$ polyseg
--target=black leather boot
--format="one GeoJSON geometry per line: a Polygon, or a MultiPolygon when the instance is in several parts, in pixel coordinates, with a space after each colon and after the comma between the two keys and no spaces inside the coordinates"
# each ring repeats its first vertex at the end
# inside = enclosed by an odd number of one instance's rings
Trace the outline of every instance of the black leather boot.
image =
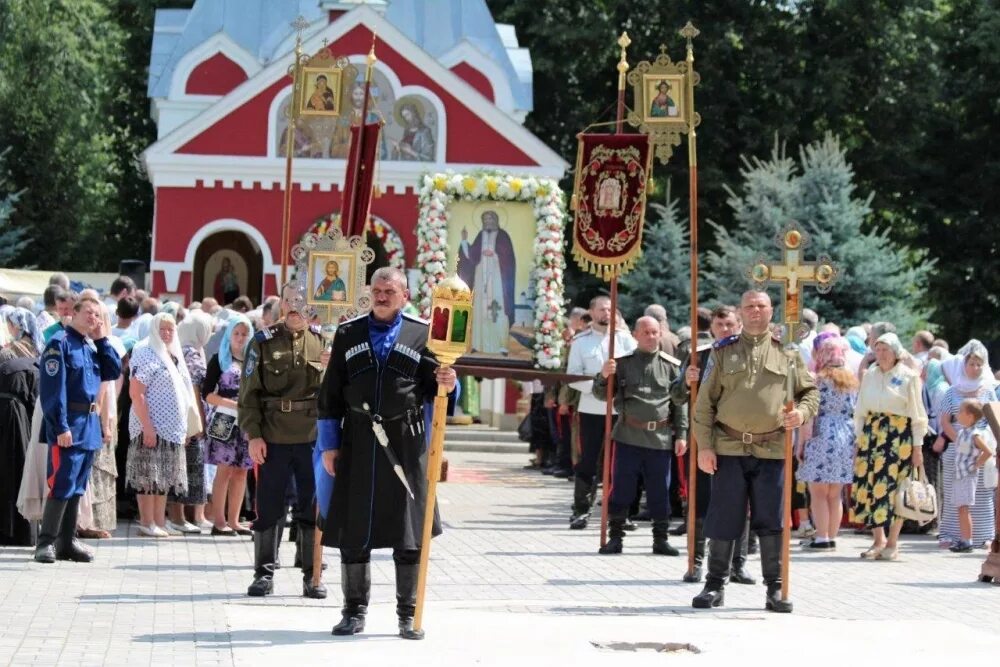
{"type": "MultiPolygon", "coordinates": [[[[287,515],[283,514],[278,520],[275,531],[274,570],[281,569],[280,554],[280,548],[283,541],[287,520],[287,515]]],[[[293,523],[290,530],[290,541],[296,542],[296,552],[293,566],[297,568],[302,566],[299,559],[298,542],[295,524],[293,523]]]]}
{"type": "Polygon", "coordinates": [[[619,515],[613,517],[609,517],[608,534],[608,540],[606,544],[599,548],[599,554],[605,555],[622,553],[623,547],[623,539],[625,535],[625,523],[626,517],[619,515]]]}
{"type": "Polygon", "coordinates": [[[587,527],[587,525],[592,505],[592,485],[578,475],[574,478],[574,494],[573,513],[570,522],[570,528],[579,530],[587,527]]]}
{"type": "Polygon", "coordinates": [[[247,596],[260,597],[273,593],[273,578],[276,547],[276,541],[277,526],[263,531],[254,531],[253,539],[254,545],[254,578],[247,591],[247,596]]]}
{"type": "Polygon", "coordinates": [[[792,613],[794,604],[789,600],[782,600],[781,595],[782,584],[781,571],[782,534],[759,536],[762,571],[762,575],[767,589],[765,601],[765,608],[770,611],[781,613],[792,613]]]}
{"type": "Polygon", "coordinates": [[[747,520],[740,538],[734,550],[730,580],[731,583],[751,585],[756,584],[756,581],[746,568],[748,552],[749,532],[749,520],[747,520]]]}
{"type": "Polygon", "coordinates": [[[55,544],[58,538],[68,501],[49,497],[45,501],[44,510],[34,556],[35,561],[41,563],[54,563],[56,559],[56,549],[55,544]]]}
{"type": "Polygon", "coordinates": [[[79,506],[82,496],[76,495],[66,501],[66,508],[62,520],[56,545],[56,560],[68,560],[76,562],[93,562],[94,554],[75,537],[79,506]]]}
{"type": "Polygon", "coordinates": [[[653,519],[652,526],[653,539],[652,552],[659,555],[676,556],[680,555],[678,549],[669,544],[668,539],[669,523],[669,519],[653,519]]]}
{"type": "Polygon", "coordinates": [[[313,577],[317,563],[314,563],[315,529],[307,526],[300,526],[298,533],[298,544],[301,554],[303,581],[303,597],[315,599],[325,599],[327,595],[327,589],[321,580],[318,584],[313,585],[313,577]]]}
{"type": "Polygon", "coordinates": [[[698,583],[702,581],[706,542],[704,531],[704,519],[698,518],[695,523],[693,571],[684,573],[683,580],[686,583],[698,583]]]}
{"type": "Polygon", "coordinates": [[[705,609],[724,606],[724,588],[729,572],[735,542],[731,540],[721,540],[711,539],[708,543],[708,572],[703,590],[693,598],[692,607],[705,609]]]}
{"type": "Polygon", "coordinates": [[[334,626],[332,630],[332,635],[343,636],[358,634],[364,630],[370,589],[370,563],[365,563],[341,564],[342,588],[344,601],[341,622],[334,626]]]}
{"type": "Polygon", "coordinates": [[[406,639],[417,640],[423,640],[425,635],[423,629],[415,630],[413,626],[416,599],[419,564],[403,564],[395,563],[397,609],[399,636],[406,639]]]}

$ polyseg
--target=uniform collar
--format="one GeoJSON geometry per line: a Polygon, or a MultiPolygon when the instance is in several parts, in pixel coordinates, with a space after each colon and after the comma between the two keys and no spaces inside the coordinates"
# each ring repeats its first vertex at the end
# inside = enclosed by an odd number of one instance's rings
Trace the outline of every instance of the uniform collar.
{"type": "Polygon", "coordinates": [[[761,334],[756,335],[752,335],[744,331],[741,334],[741,338],[749,342],[754,346],[758,346],[771,339],[771,334],[768,330],[761,334]]]}
{"type": "Polygon", "coordinates": [[[643,358],[644,360],[655,357],[660,353],[657,349],[652,352],[646,352],[638,348],[636,348],[633,353],[634,356],[643,358]]]}
{"type": "Polygon", "coordinates": [[[370,330],[380,331],[384,332],[399,326],[402,320],[402,311],[399,311],[391,322],[385,322],[378,320],[370,313],[368,317],[370,330]]]}
{"type": "Polygon", "coordinates": [[[80,340],[84,340],[87,338],[78,331],[71,325],[64,325],[63,328],[67,335],[71,335],[80,340]]]}

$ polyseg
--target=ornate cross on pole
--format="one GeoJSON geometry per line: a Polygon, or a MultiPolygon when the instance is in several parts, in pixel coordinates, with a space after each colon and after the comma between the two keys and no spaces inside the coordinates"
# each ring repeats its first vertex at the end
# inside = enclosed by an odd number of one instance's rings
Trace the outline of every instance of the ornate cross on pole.
{"type": "MultiPolygon", "coordinates": [[[[764,256],[758,257],[747,273],[756,286],[763,288],[769,283],[781,285],[783,293],[784,351],[789,360],[787,375],[785,412],[794,410],[797,351],[795,325],[799,323],[801,311],[801,288],[807,285],[815,285],[820,294],[829,292],[839,273],[837,266],[827,256],[822,256],[815,262],[807,262],[802,260],[802,251],[809,243],[809,236],[800,230],[795,223],[791,223],[775,237],[776,244],[783,249],[783,264],[769,264],[764,256]]],[[[792,460],[793,430],[785,430],[785,446],[783,500],[783,539],[781,569],[782,581],[782,600],[789,600],[789,575],[791,516],[792,460]]]]}

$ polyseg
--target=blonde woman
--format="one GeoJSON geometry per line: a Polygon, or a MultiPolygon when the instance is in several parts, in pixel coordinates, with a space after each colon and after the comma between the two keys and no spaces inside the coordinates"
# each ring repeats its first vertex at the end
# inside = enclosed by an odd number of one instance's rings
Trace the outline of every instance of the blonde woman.
{"type": "Polygon", "coordinates": [[[175,320],[169,313],[160,313],[151,320],[148,342],[134,347],[130,362],[131,373],[130,390],[132,405],[129,421],[130,439],[126,477],[127,485],[136,491],[140,516],[139,534],[150,537],[165,537],[170,534],[166,529],[165,509],[168,493],[185,494],[188,487],[185,447],[188,437],[189,412],[194,404],[194,395],[188,370],[178,341],[175,320]]]}

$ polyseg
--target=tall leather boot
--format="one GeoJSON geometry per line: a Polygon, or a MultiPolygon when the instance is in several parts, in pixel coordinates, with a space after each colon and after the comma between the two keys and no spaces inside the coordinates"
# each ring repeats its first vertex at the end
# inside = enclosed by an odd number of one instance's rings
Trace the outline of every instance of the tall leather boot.
{"type": "Polygon", "coordinates": [[[59,536],[61,525],[68,501],[50,497],[45,500],[44,509],[34,556],[35,561],[41,563],[54,563],[56,559],[56,552],[55,543],[59,536]]]}
{"type": "Polygon", "coordinates": [[[417,640],[423,640],[425,635],[423,629],[415,630],[413,626],[415,610],[419,564],[405,564],[395,563],[397,609],[399,636],[406,639],[417,640]]]}
{"type": "Polygon", "coordinates": [[[579,474],[574,479],[574,496],[573,513],[570,522],[570,528],[580,530],[586,528],[590,514],[592,503],[592,484],[581,478],[579,474]]]}
{"type": "Polygon", "coordinates": [[[708,572],[703,590],[693,598],[692,604],[693,608],[701,608],[705,609],[724,606],[724,588],[729,572],[735,541],[711,539],[708,543],[708,572]]]}
{"type": "Polygon", "coordinates": [[[303,576],[303,597],[315,599],[325,599],[327,595],[327,589],[321,580],[317,585],[313,585],[314,568],[319,564],[314,562],[315,529],[307,526],[300,526],[298,532],[298,545],[300,550],[303,576]]]}
{"type": "Polygon", "coordinates": [[[613,516],[609,516],[608,529],[608,540],[606,544],[599,548],[599,553],[605,555],[622,553],[623,547],[623,539],[625,535],[625,525],[626,519],[623,513],[617,513],[613,516]]]}
{"type": "Polygon", "coordinates": [[[76,562],[93,562],[94,554],[75,537],[79,506],[82,496],[76,494],[66,502],[66,509],[63,516],[56,545],[56,560],[68,560],[76,562]]]}
{"type": "Polygon", "coordinates": [[[341,565],[343,599],[342,620],[332,628],[332,635],[342,636],[358,634],[364,630],[370,589],[370,563],[352,563],[341,565]]]}
{"type": "Polygon", "coordinates": [[[703,574],[703,564],[705,556],[706,540],[704,533],[704,518],[697,518],[695,524],[694,549],[694,557],[693,559],[694,567],[692,572],[686,572],[683,577],[684,583],[697,583],[701,582],[703,574]]]}
{"type": "Polygon", "coordinates": [[[665,519],[657,519],[653,520],[652,525],[653,540],[652,551],[654,554],[671,556],[679,556],[679,550],[668,543],[669,527],[669,518],[665,519]]]}
{"type": "Polygon", "coordinates": [[[740,539],[734,549],[730,579],[731,583],[752,585],[757,582],[748,571],[746,565],[748,554],[749,536],[750,530],[749,519],[746,520],[740,539]]]}
{"type": "MultiPolygon", "coordinates": [[[[283,541],[287,520],[287,514],[282,514],[278,520],[275,531],[274,570],[281,569],[280,554],[280,548],[283,541]]],[[[295,561],[293,563],[293,567],[301,567],[298,548],[297,533],[294,535],[290,535],[290,540],[295,541],[296,547],[295,561]]],[[[295,533],[295,525],[293,522],[291,533],[295,533]]]]}
{"type": "Polygon", "coordinates": [[[782,579],[781,573],[782,533],[759,537],[763,581],[767,587],[765,607],[767,610],[779,613],[790,613],[794,610],[791,600],[781,600],[782,579]]]}
{"type": "Polygon", "coordinates": [[[247,591],[247,596],[260,597],[273,593],[273,575],[275,567],[276,540],[277,526],[263,531],[254,531],[253,539],[254,545],[254,578],[247,591]]]}

